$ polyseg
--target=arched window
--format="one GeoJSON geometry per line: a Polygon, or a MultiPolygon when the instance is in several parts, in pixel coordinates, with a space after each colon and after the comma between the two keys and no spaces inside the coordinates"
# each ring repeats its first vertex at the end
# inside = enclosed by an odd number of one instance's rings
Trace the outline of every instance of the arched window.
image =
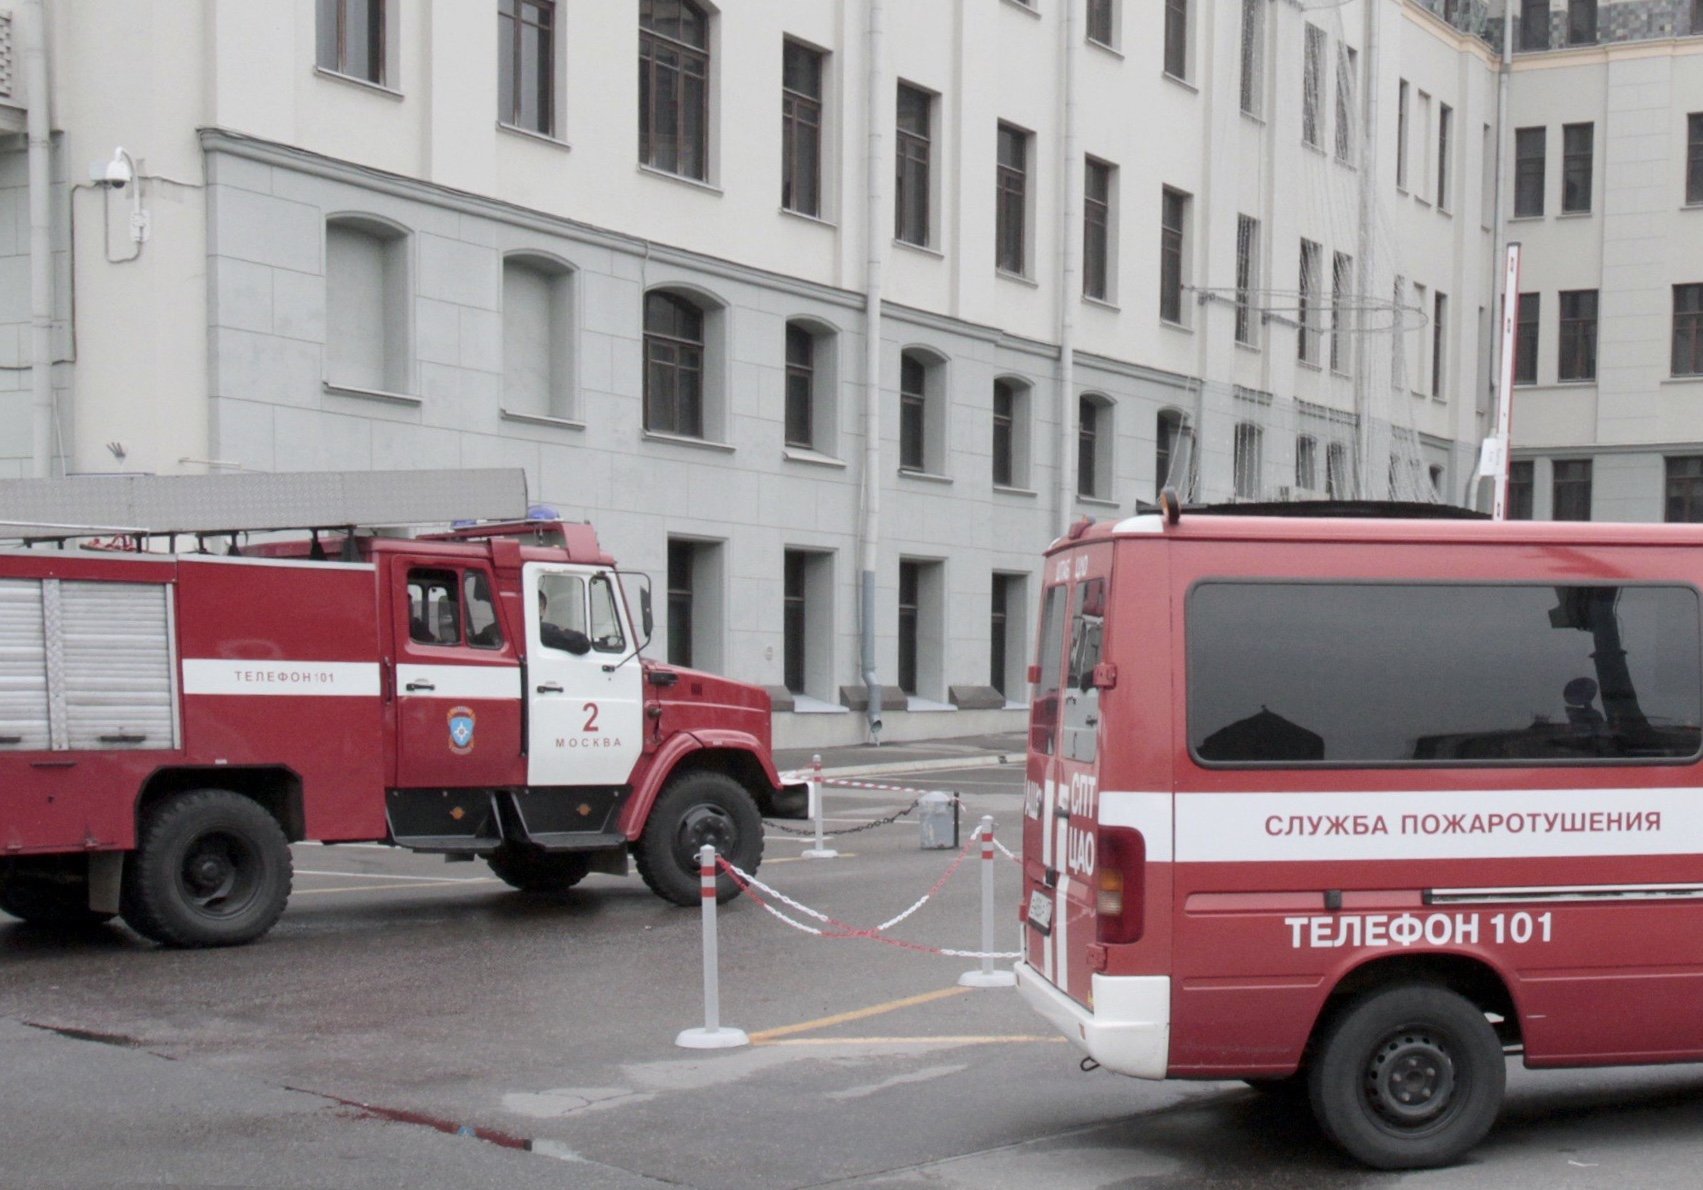
{"type": "Polygon", "coordinates": [[[684,297],[667,291],[654,291],[646,295],[644,321],[645,374],[644,379],[644,427],[650,431],[694,437],[704,437],[705,343],[703,310],[684,297]]]}
{"type": "Polygon", "coordinates": [[[900,354],[900,470],[941,475],[945,469],[945,374],[945,362],[942,357],[921,349],[909,349],[900,354]]]}
{"type": "Polygon", "coordinates": [[[994,381],[992,391],[992,482],[996,487],[1025,488],[1029,485],[1029,405],[1031,385],[1016,377],[1002,377],[994,381]]]}
{"type": "Polygon", "coordinates": [[[411,291],[407,235],[403,229],[372,217],[340,215],[329,219],[326,226],[326,382],[338,387],[367,391],[412,393],[412,359],[409,310],[411,291]]]}
{"type": "Polygon", "coordinates": [[[505,413],[569,419],[574,415],[572,373],[574,324],[571,301],[572,272],[559,262],[543,257],[516,255],[503,260],[502,314],[504,359],[502,408],[505,413]]]}
{"type": "Polygon", "coordinates": [[[1233,482],[1235,498],[1251,500],[1260,498],[1263,490],[1262,461],[1263,432],[1259,426],[1248,422],[1236,423],[1234,430],[1233,482]]]}
{"type": "Polygon", "coordinates": [[[1183,425],[1183,415],[1173,408],[1158,412],[1156,424],[1155,459],[1155,496],[1165,487],[1171,486],[1182,492],[1186,486],[1181,475],[1173,473],[1181,462],[1179,448],[1182,439],[1183,425]]]}
{"type": "Polygon", "coordinates": [[[786,377],[785,382],[784,443],[787,448],[831,455],[835,448],[836,409],[834,398],[837,387],[837,334],[827,325],[805,317],[787,321],[785,332],[786,377]]]}
{"type": "Polygon", "coordinates": [[[1111,495],[1111,446],[1113,439],[1113,407],[1109,398],[1099,394],[1084,394],[1079,398],[1078,419],[1077,491],[1080,496],[1098,499],[1109,499],[1111,495]]]}

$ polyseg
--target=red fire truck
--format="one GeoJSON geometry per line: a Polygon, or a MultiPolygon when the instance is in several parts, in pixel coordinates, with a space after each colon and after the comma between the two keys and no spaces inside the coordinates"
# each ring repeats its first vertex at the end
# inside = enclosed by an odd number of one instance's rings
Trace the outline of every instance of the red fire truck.
{"type": "Polygon", "coordinates": [[[525,511],[524,474],[516,471],[15,481],[0,484],[0,513],[33,547],[0,550],[0,909],[33,923],[86,924],[119,915],[141,934],[171,946],[228,945],[254,940],[275,924],[291,891],[290,841],[380,841],[461,861],[483,856],[498,877],[519,889],[560,893],[593,872],[626,873],[629,856],[654,892],[683,906],[699,900],[696,850],[710,842],[748,871],[762,858],[761,814],[798,812],[798,790],[783,788],[771,761],[770,701],[763,689],[638,656],[652,629],[648,586],[639,582],[637,617],[591,527],[545,519],[474,525],[412,537],[362,532],[358,526],[447,523],[449,512],[484,506],[525,511]],[[314,532],[244,542],[236,530],[313,526],[314,532]]]}
{"type": "Polygon", "coordinates": [[[1028,757],[1020,989],[1029,1003],[1106,1069],[1143,1078],[1239,1079],[1308,1101],[1325,1134],[1358,1160],[1382,1168],[1425,1167],[1453,1161],[1487,1134],[1503,1096],[1506,1053],[1534,1068],[1703,1061],[1703,732],[1703,531],[1696,526],[1537,523],[1179,512],[1172,500],[1158,513],[1073,529],[1047,553],[1028,757]]]}

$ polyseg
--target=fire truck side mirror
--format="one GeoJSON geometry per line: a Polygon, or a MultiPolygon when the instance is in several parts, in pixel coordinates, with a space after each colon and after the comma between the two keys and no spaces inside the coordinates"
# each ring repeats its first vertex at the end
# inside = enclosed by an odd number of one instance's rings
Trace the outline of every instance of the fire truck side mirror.
{"type": "Polygon", "coordinates": [[[647,643],[653,635],[654,627],[651,593],[648,583],[640,588],[639,598],[641,614],[641,626],[644,639],[647,643]]]}

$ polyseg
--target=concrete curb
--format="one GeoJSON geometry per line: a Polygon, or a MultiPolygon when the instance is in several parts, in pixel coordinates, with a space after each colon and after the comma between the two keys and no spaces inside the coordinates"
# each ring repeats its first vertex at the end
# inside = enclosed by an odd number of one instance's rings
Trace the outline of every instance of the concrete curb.
{"type": "MultiPolygon", "coordinates": [[[[961,758],[943,758],[910,762],[892,762],[876,764],[847,766],[835,768],[826,767],[822,770],[825,777],[842,777],[871,776],[938,770],[983,768],[1021,762],[1025,759],[1024,753],[1000,753],[961,758]]],[[[806,776],[810,769],[781,770],[783,779],[789,775],[806,776]]]]}

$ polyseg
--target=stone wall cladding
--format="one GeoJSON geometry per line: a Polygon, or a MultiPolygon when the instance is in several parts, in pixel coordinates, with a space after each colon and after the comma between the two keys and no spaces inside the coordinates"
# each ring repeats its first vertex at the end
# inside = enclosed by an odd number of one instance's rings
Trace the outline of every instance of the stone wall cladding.
{"type": "MultiPolygon", "coordinates": [[[[1703,28],[1694,27],[1691,0],[1608,0],[1597,6],[1597,39],[1593,44],[1606,44],[1690,36],[1703,36],[1703,28]]],[[[1568,15],[1566,4],[1557,2],[1550,5],[1547,44],[1541,49],[1526,49],[1520,17],[1516,15],[1515,53],[1520,54],[1568,48],[1568,15]]],[[[1421,0],[1429,7],[1435,7],[1433,0],[1421,0]]],[[[1499,28],[1500,19],[1490,23],[1499,28]]]]}

